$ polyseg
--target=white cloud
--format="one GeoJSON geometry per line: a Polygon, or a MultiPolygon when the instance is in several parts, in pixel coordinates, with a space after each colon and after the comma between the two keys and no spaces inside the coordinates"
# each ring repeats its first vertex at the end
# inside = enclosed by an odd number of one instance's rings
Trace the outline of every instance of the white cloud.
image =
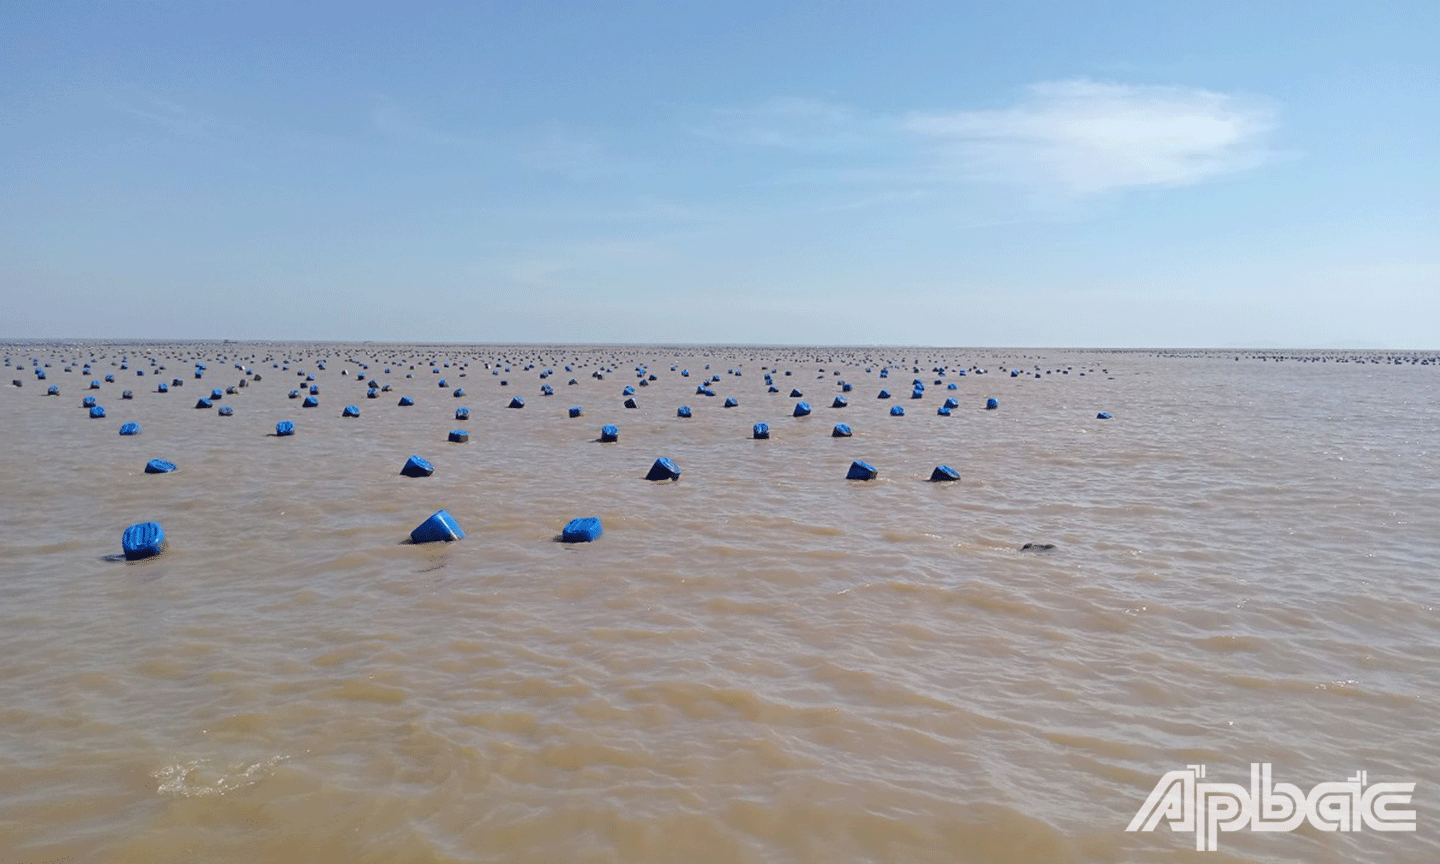
{"type": "Polygon", "coordinates": [[[818,171],[828,180],[935,184],[988,182],[1021,186],[1039,197],[1074,199],[1133,189],[1184,186],[1259,166],[1271,156],[1265,141],[1276,125],[1273,109],[1258,100],[1195,88],[1124,85],[1083,80],[1031,84],[1018,102],[1006,108],[979,110],[938,110],[866,117],[841,106],[803,100],[778,100],[752,109],[716,111],[705,133],[734,143],[848,154],[851,167],[818,171]]]}
{"type": "Polygon", "coordinates": [[[1267,106],[1231,95],[1190,88],[1130,86],[1079,80],[1032,85],[1019,105],[999,110],[937,112],[906,115],[901,124],[929,149],[938,166],[958,178],[1013,183],[1056,194],[1079,197],[1135,188],[1183,186],[1258,166],[1269,156],[1264,141],[1274,126],[1273,113],[1267,106]]]}

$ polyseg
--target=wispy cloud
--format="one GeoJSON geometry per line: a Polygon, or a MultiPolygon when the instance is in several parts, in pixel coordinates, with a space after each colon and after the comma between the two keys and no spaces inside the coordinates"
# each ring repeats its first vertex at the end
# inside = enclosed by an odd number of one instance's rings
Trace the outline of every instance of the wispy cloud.
{"type": "Polygon", "coordinates": [[[1264,142],[1274,126],[1273,113],[1267,106],[1222,93],[1174,87],[1139,87],[1080,80],[1032,85],[1019,105],[999,110],[937,112],[907,115],[902,122],[932,154],[938,166],[954,170],[956,178],[1006,182],[1079,198],[1127,189],[1189,185],[1261,165],[1269,155],[1264,142]]]}
{"type": "Polygon", "coordinates": [[[600,274],[629,273],[663,264],[673,260],[673,253],[668,248],[647,240],[614,239],[608,240],[553,244],[547,244],[500,266],[500,272],[512,284],[527,288],[554,288],[589,280],[600,274]]]}
{"type": "Polygon", "coordinates": [[[382,93],[373,98],[369,114],[369,120],[372,128],[386,136],[405,144],[450,145],[466,142],[463,137],[441,130],[414,113],[398,100],[382,93]]]}
{"type": "Polygon", "coordinates": [[[832,180],[911,184],[1000,183],[1022,187],[1041,198],[1078,199],[1136,189],[1186,186],[1257,167],[1272,157],[1266,141],[1277,123],[1273,108],[1259,100],[1195,88],[1126,85],[1083,80],[1031,84],[1016,103],[1004,108],[979,110],[934,110],[895,115],[864,116],[844,107],[794,100],[716,112],[705,133],[737,144],[848,153],[849,165],[819,172],[832,180]]]}
{"type": "Polygon", "coordinates": [[[186,106],[167,100],[146,92],[137,92],[124,99],[116,97],[109,99],[110,107],[125,114],[145,120],[178,135],[191,138],[209,137],[219,131],[222,125],[212,118],[192,113],[186,106]]]}
{"type": "Polygon", "coordinates": [[[739,144],[774,147],[800,151],[838,152],[867,148],[874,145],[885,130],[884,118],[863,118],[847,107],[817,100],[780,96],[753,107],[716,109],[692,127],[692,131],[701,136],[739,144]]]}

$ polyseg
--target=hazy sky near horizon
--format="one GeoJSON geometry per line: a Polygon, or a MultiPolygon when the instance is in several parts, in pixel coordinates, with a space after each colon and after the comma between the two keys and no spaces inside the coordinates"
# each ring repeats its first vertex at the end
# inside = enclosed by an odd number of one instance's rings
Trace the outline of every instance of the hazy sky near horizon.
{"type": "Polygon", "coordinates": [[[1112,346],[1440,347],[1440,2],[1410,2],[916,2],[390,3],[54,2],[0,6],[0,337],[1112,346]]]}

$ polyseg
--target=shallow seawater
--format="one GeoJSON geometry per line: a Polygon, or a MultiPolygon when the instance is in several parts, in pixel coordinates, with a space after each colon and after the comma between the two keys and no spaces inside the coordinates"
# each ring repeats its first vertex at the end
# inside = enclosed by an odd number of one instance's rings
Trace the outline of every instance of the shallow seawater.
{"type": "Polygon", "coordinates": [[[1433,817],[1440,772],[1440,359],[1431,354],[1165,352],[957,349],[27,343],[7,346],[0,447],[0,861],[213,862],[1335,862],[1440,860],[1433,817]],[[1214,853],[1196,852],[1193,833],[1124,831],[1164,772],[1205,764],[1209,779],[1246,783],[1256,761],[1303,789],[1366,771],[1370,782],[1415,781],[1416,832],[1225,832],[1214,853]],[[170,548],[145,562],[117,560],[127,524],[160,521],[170,548]],[[442,507],[468,532],[460,543],[409,545],[409,531],[442,507]],[[592,545],[555,542],[566,521],[597,515],[605,534],[592,545]],[[677,483],[642,479],[661,455],[683,469],[677,483]],[[398,474],[411,453],[435,464],[430,478],[398,474]],[[844,479],[857,458],[880,469],[873,482],[844,479]],[[314,383],[320,406],[306,410],[288,392],[314,383]],[[926,482],[939,463],[960,471],[958,483],[926,482]],[[145,475],[152,457],[177,463],[175,474],[145,475]],[[108,413],[90,420],[80,401],[92,394],[108,413]],[[212,409],[195,409],[197,398],[230,387],[212,409]],[[606,423],[620,427],[618,443],[596,441],[606,423]],[[294,437],[272,435],[283,419],[296,421],[294,437]],[[393,388],[367,400],[368,378],[393,388]]]}

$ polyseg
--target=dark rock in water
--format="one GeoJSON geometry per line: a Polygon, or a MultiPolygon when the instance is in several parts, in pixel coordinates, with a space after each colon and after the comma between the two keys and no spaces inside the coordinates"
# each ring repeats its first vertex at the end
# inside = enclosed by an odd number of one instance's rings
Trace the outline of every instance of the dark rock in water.
{"type": "Polygon", "coordinates": [[[613,443],[618,441],[618,427],[614,425],[604,425],[602,427],[599,440],[603,443],[613,443]]]}
{"type": "Polygon", "coordinates": [[[677,410],[677,417],[682,418],[688,418],[692,417],[692,411],[690,407],[681,405],[677,410]]]}
{"type": "Polygon", "coordinates": [[[752,432],[753,438],[757,440],[764,440],[770,438],[770,428],[768,424],[763,422],[754,424],[752,432]]]}
{"type": "Polygon", "coordinates": [[[1021,547],[1020,551],[1034,552],[1039,553],[1048,552],[1052,551],[1056,548],[1056,544],[1046,543],[1026,543],[1021,547]]]}
{"type": "Polygon", "coordinates": [[[223,406],[218,409],[217,414],[218,416],[227,417],[233,416],[234,412],[233,408],[229,406],[223,406]]]}
{"type": "Polygon", "coordinates": [[[847,424],[842,423],[840,424],[836,424],[832,431],[832,437],[852,437],[852,432],[851,427],[847,424]]]}
{"type": "Polygon", "coordinates": [[[129,422],[122,424],[119,430],[119,435],[124,436],[130,436],[137,435],[141,432],[141,428],[139,424],[135,422],[129,422]]]}
{"type": "Polygon", "coordinates": [[[448,441],[456,443],[467,443],[470,439],[470,434],[467,430],[458,429],[452,430],[448,433],[448,441]]]}
{"type": "Polygon", "coordinates": [[[177,470],[177,466],[173,463],[159,458],[148,461],[144,470],[146,474],[156,474],[171,473],[177,470]]]}
{"type": "Polygon", "coordinates": [[[292,436],[295,432],[295,424],[291,421],[286,420],[277,422],[275,435],[278,437],[292,436]]]}

